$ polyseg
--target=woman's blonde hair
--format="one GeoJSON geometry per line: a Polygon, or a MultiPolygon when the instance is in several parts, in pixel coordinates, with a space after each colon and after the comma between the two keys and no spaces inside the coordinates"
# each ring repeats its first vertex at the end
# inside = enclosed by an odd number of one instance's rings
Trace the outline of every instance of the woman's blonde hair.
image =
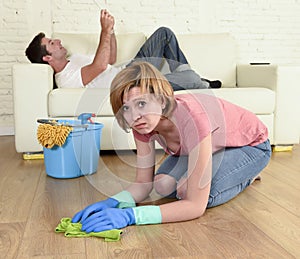
{"type": "Polygon", "coordinates": [[[110,101],[114,115],[115,115],[119,124],[121,128],[128,132],[130,128],[124,117],[121,109],[123,105],[123,99],[125,94],[127,94],[132,87],[140,87],[141,94],[154,94],[155,98],[160,98],[165,105],[162,115],[166,117],[169,117],[173,111],[176,105],[173,89],[172,87],[165,77],[151,64],[146,62],[136,61],[127,67],[117,74],[117,76],[113,79],[110,90],[110,101]]]}

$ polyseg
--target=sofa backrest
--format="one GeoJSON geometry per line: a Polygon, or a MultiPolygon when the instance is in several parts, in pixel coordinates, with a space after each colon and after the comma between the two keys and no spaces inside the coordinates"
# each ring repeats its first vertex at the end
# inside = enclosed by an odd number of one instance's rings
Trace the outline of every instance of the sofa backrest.
{"type": "MultiPolygon", "coordinates": [[[[222,81],[224,87],[236,87],[236,54],[237,56],[235,40],[228,33],[199,34],[183,34],[177,35],[179,44],[192,68],[202,77],[212,80],[217,79],[222,81]]],[[[61,39],[64,47],[68,50],[68,54],[78,53],[83,54],[94,54],[98,45],[99,39],[99,34],[95,33],[65,33],[55,32],[51,37],[61,39]]],[[[117,64],[127,62],[135,56],[139,49],[145,41],[146,37],[143,33],[129,33],[116,35],[117,41],[117,64]]]]}
{"type": "MultiPolygon", "coordinates": [[[[95,54],[98,45],[99,39],[99,34],[95,33],[68,33],[54,32],[51,37],[59,39],[62,41],[62,45],[68,50],[68,55],[74,54],[74,53],[91,55],[95,54]]],[[[146,37],[143,33],[129,33],[127,34],[122,34],[116,35],[117,41],[117,60],[116,64],[118,64],[130,61],[136,54],[142,45],[145,41],[146,37]]]]}
{"type": "Polygon", "coordinates": [[[192,68],[199,73],[200,76],[211,80],[216,79],[221,80],[223,85],[222,87],[236,87],[236,70],[237,50],[236,43],[232,36],[228,33],[218,33],[204,34],[198,33],[200,34],[187,34],[177,35],[179,44],[192,68]]]}

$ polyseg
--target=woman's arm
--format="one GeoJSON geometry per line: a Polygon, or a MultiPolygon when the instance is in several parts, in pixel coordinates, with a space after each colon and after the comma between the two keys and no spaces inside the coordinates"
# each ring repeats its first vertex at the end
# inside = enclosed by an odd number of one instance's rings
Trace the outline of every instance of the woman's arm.
{"type": "Polygon", "coordinates": [[[148,143],[140,141],[136,139],[135,140],[137,150],[137,154],[136,175],[135,182],[130,185],[127,189],[131,194],[136,202],[140,202],[146,199],[149,195],[153,188],[153,182],[155,166],[155,152],[154,141],[148,143]]]}
{"type": "MultiPolygon", "coordinates": [[[[182,200],[159,206],[142,206],[126,208],[118,208],[112,207],[105,209],[97,210],[82,221],[82,230],[88,232],[98,232],[115,228],[119,229],[134,224],[139,225],[183,221],[194,219],[200,217],[204,212],[207,205],[210,189],[212,170],[212,159],[211,134],[201,141],[189,154],[189,159],[187,183],[188,184],[186,197],[182,200]]],[[[138,154],[137,172],[136,181],[127,189],[137,202],[144,200],[149,194],[152,189],[152,182],[153,178],[155,154],[154,143],[148,144],[136,141],[138,154]]],[[[82,216],[80,211],[79,216],[82,216]]]]}
{"type": "Polygon", "coordinates": [[[200,217],[205,211],[207,204],[210,190],[210,186],[212,174],[212,153],[211,134],[202,140],[189,154],[188,172],[187,183],[187,192],[183,200],[181,200],[166,204],[160,206],[162,217],[162,222],[169,222],[184,221],[189,220],[200,217]]]}
{"type": "MultiPolygon", "coordinates": [[[[100,212],[109,208],[118,208],[135,207],[135,203],[140,202],[146,199],[149,195],[152,190],[153,186],[153,182],[155,161],[155,153],[154,142],[147,143],[135,140],[137,149],[137,156],[136,177],[135,182],[130,185],[126,191],[120,192],[109,198],[105,200],[97,202],[88,206],[84,209],[76,213],[71,222],[76,222],[83,221],[90,217],[90,215],[100,212]]],[[[97,220],[97,214],[96,218],[93,224],[100,224],[97,220]]]]}

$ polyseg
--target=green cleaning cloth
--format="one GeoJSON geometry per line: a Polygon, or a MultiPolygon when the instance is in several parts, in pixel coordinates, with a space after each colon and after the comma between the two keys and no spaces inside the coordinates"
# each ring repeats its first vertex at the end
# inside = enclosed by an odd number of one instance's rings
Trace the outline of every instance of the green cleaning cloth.
{"type": "Polygon", "coordinates": [[[103,237],[105,241],[111,242],[115,241],[119,241],[122,231],[117,229],[115,229],[99,232],[94,232],[88,233],[81,231],[82,224],[80,223],[73,223],[71,222],[71,218],[62,218],[60,223],[58,225],[55,230],[55,232],[59,233],[64,232],[66,237],[103,237]]]}

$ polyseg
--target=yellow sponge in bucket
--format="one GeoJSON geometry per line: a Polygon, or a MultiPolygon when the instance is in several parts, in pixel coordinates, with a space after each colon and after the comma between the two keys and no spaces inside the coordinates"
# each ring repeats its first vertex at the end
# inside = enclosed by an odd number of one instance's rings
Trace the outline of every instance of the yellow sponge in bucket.
{"type": "Polygon", "coordinates": [[[68,126],[61,125],[41,124],[38,127],[37,134],[37,138],[40,144],[45,147],[47,148],[51,148],[55,145],[62,146],[65,142],[69,134],[72,130],[72,127],[68,126]]]}

